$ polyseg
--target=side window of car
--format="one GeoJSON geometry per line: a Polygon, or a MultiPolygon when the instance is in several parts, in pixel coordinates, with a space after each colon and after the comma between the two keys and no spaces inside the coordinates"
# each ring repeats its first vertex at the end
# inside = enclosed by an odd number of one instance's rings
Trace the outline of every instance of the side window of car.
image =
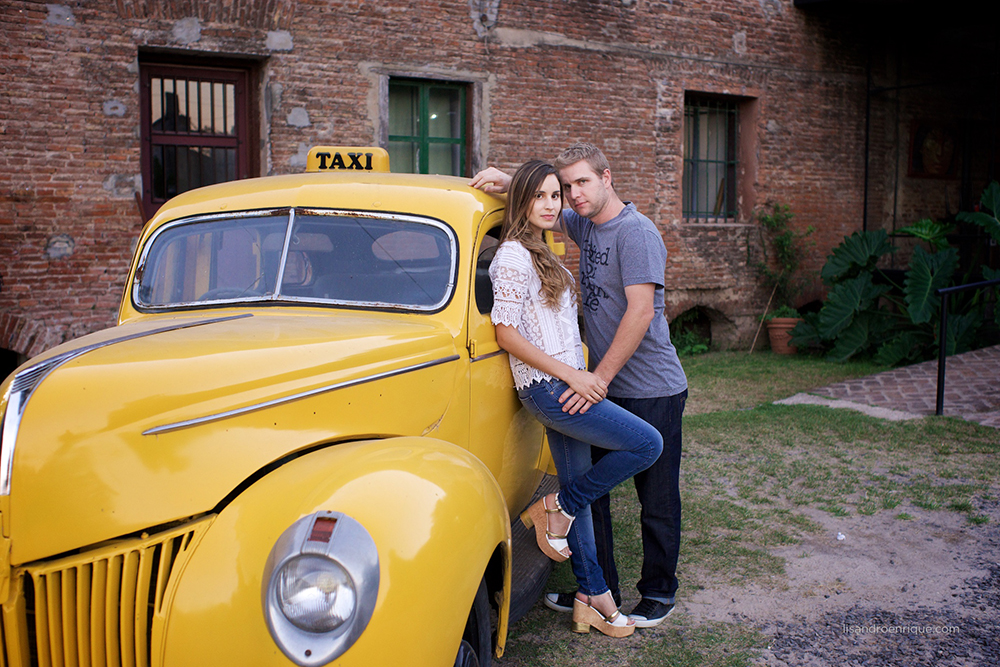
{"type": "Polygon", "coordinates": [[[491,280],[489,276],[489,267],[495,255],[500,242],[499,239],[501,227],[497,226],[487,232],[482,241],[477,257],[475,273],[475,295],[478,311],[482,314],[487,315],[491,312],[493,304],[493,290],[491,280]]]}

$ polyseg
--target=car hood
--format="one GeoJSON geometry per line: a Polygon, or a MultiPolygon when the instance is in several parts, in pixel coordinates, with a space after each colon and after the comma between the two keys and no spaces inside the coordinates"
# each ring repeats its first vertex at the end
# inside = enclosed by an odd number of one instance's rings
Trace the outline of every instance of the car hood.
{"type": "Polygon", "coordinates": [[[458,355],[452,334],[431,318],[405,318],[387,313],[222,312],[218,314],[138,321],[82,338],[49,351],[16,375],[23,385],[29,369],[53,366],[36,378],[20,419],[11,467],[9,506],[13,563],[23,563],[196,516],[212,510],[254,476],[292,453],[336,440],[425,432],[441,421],[456,381],[458,355]],[[415,382],[426,388],[417,401],[411,390],[415,382]]]}

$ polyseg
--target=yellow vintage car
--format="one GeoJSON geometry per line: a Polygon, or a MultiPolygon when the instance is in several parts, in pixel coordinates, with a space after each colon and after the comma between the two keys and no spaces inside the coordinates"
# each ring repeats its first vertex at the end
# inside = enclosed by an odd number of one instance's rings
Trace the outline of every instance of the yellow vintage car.
{"type": "Polygon", "coordinates": [[[498,348],[489,315],[493,295],[486,270],[497,245],[504,201],[468,187],[462,178],[388,174],[388,157],[381,149],[320,147],[311,151],[306,173],[229,182],[184,193],[167,203],[141,233],[123,297],[118,326],[66,343],[29,361],[2,384],[0,470],[0,578],[2,666],[121,665],[184,667],[200,665],[484,665],[502,654],[508,625],[537,599],[551,568],[525,530],[510,521],[540,493],[555,486],[542,429],[517,402],[506,354],[498,348]]]}

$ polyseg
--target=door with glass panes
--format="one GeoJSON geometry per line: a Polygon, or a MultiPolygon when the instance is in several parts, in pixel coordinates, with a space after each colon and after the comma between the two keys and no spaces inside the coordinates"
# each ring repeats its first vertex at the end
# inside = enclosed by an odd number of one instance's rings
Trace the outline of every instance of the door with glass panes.
{"type": "Polygon", "coordinates": [[[206,185],[250,177],[248,98],[248,70],[236,69],[145,64],[141,68],[142,161],[143,177],[142,208],[147,220],[167,200],[180,193],[206,185]]]}

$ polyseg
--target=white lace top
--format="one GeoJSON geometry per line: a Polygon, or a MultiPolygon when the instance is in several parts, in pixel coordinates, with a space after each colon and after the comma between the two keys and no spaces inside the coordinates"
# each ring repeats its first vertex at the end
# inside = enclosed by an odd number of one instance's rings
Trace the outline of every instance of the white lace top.
{"type": "MultiPolygon", "coordinates": [[[[564,293],[557,309],[542,303],[540,279],[532,263],[529,251],[516,241],[507,241],[500,245],[489,269],[493,285],[494,303],[490,317],[494,325],[502,324],[515,327],[526,340],[550,356],[577,369],[585,369],[585,365],[577,317],[577,307],[569,290],[564,293]]],[[[537,380],[554,379],[549,375],[530,366],[510,354],[509,360],[516,387],[520,390],[537,380]]]]}

